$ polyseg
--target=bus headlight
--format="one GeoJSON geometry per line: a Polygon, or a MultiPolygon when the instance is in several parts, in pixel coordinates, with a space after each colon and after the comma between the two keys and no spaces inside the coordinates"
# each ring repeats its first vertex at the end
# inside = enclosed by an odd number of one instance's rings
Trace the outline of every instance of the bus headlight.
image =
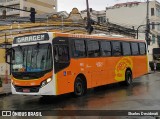
{"type": "Polygon", "coordinates": [[[53,79],[49,78],[46,80],[47,82],[48,83],[53,79]]]}
{"type": "Polygon", "coordinates": [[[45,86],[46,85],[50,82],[51,82],[52,78],[48,78],[48,79],[44,81],[41,83],[41,87],[45,86]]]}

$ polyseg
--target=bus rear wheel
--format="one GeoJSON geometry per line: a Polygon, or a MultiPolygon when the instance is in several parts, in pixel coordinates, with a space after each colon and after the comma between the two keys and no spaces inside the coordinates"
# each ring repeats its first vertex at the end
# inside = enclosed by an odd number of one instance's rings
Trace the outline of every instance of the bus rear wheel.
{"type": "Polygon", "coordinates": [[[86,86],[84,81],[79,77],[77,77],[74,84],[74,95],[77,97],[83,96],[86,92],[86,86]]]}
{"type": "Polygon", "coordinates": [[[130,70],[127,70],[125,74],[125,81],[124,82],[126,86],[128,86],[132,84],[132,74],[130,70]]]}

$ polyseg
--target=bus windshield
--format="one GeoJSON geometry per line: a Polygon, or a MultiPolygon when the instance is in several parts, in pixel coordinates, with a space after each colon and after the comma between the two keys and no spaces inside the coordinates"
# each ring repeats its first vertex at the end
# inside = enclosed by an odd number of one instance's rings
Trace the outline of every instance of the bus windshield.
{"type": "Polygon", "coordinates": [[[49,44],[34,44],[36,45],[24,46],[18,46],[13,48],[12,65],[13,63],[12,68],[12,72],[39,72],[48,70],[52,69],[52,54],[51,45],[49,44]]]}

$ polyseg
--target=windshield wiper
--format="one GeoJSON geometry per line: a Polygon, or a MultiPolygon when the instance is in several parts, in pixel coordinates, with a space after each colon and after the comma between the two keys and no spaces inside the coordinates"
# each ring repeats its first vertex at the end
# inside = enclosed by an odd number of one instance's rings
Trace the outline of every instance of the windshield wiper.
{"type": "Polygon", "coordinates": [[[23,66],[24,64],[25,52],[25,47],[23,50],[22,48],[19,44],[18,47],[19,50],[22,54],[23,62],[23,66]]]}
{"type": "Polygon", "coordinates": [[[37,69],[37,57],[39,52],[40,44],[38,42],[37,45],[32,47],[31,55],[31,59],[30,70],[33,69],[37,69]],[[35,59],[34,60],[34,58],[35,58],[35,59]]]}

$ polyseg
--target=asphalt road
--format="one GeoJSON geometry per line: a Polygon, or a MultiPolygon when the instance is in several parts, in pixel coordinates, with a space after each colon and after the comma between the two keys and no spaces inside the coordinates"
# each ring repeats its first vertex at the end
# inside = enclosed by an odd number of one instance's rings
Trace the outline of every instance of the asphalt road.
{"type": "MultiPolygon", "coordinates": [[[[0,110],[160,110],[160,73],[158,72],[156,73],[148,74],[134,80],[132,85],[128,87],[120,85],[119,83],[105,86],[99,88],[93,89],[88,90],[88,92],[85,96],[76,98],[71,94],[64,95],[55,97],[49,97],[45,98],[40,96],[29,96],[15,95],[11,95],[6,97],[0,98],[0,110]]],[[[88,116],[82,118],[93,119],[93,118],[100,119],[106,118],[117,119],[155,119],[155,117],[151,116],[147,116],[139,117],[131,116],[122,117],[114,116],[108,117],[104,116],[98,117],[100,116],[88,116]]],[[[75,116],[69,116],[65,117],[61,116],[56,116],[53,118],[61,119],[65,118],[70,119],[79,119],[82,117],[78,116],[74,117],[75,116]]],[[[21,118],[19,117],[13,117],[11,118],[17,119],[21,118]]],[[[48,115],[47,119],[52,119],[48,115]]],[[[40,119],[43,117],[38,117],[36,118],[40,119]]],[[[8,117],[3,117],[4,119],[8,117]]]]}

